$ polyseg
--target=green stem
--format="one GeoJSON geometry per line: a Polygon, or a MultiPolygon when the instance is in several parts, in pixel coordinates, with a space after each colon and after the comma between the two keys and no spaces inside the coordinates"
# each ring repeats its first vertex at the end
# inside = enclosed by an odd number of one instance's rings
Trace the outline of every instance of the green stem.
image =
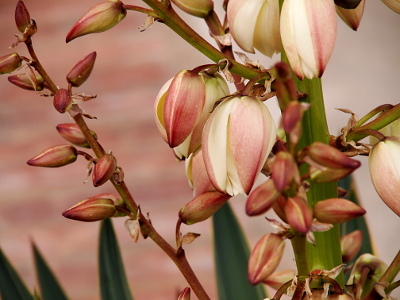
{"type": "Polygon", "coordinates": [[[307,241],[305,236],[299,233],[296,233],[293,238],[290,239],[293,249],[297,249],[294,252],[295,258],[298,274],[300,276],[308,276],[310,272],[308,266],[306,251],[306,245],[307,241]]]}

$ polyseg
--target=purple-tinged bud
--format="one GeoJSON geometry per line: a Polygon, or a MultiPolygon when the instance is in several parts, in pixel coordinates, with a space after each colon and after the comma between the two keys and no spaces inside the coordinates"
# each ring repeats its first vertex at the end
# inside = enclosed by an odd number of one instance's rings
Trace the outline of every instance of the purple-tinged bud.
{"type": "Polygon", "coordinates": [[[31,22],[30,15],[23,1],[19,0],[17,3],[15,13],[15,20],[18,30],[22,33],[24,33],[26,28],[30,25],[31,22]]]}
{"type": "Polygon", "coordinates": [[[362,231],[360,230],[356,230],[352,232],[341,237],[341,247],[342,259],[344,263],[347,263],[353,259],[358,253],[362,245],[362,231]]]}
{"type": "Polygon", "coordinates": [[[314,142],[309,148],[307,153],[310,158],[317,163],[323,166],[328,168],[343,169],[355,169],[359,167],[361,163],[358,161],[351,158],[347,156],[342,152],[335,148],[329,145],[319,142],[314,142]]]}
{"type": "Polygon", "coordinates": [[[336,224],[343,223],[352,219],[356,218],[365,214],[366,212],[365,210],[351,201],[339,198],[333,198],[320,201],[314,206],[314,215],[319,221],[323,223],[336,224]]]}
{"type": "Polygon", "coordinates": [[[58,112],[63,113],[64,113],[69,110],[72,106],[72,100],[68,90],[64,89],[59,89],[55,94],[53,102],[55,108],[58,112]]]}
{"type": "Polygon", "coordinates": [[[97,52],[92,52],[84,58],[77,63],[71,70],[68,74],[66,78],[68,82],[69,83],[73,86],[75,87],[79,87],[81,85],[87,80],[91,73],[93,69],[97,54],[95,53],[97,52]]]}
{"type": "Polygon", "coordinates": [[[284,240],[280,236],[276,234],[270,233],[266,233],[260,240],[253,249],[249,259],[248,268],[248,278],[251,284],[254,285],[260,283],[273,273],[277,267],[281,259],[284,250],[285,244],[284,240]]]}
{"type": "Polygon", "coordinates": [[[178,296],[177,300],[190,300],[190,289],[191,288],[187,287],[183,289],[178,296]]]}
{"type": "Polygon", "coordinates": [[[217,210],[231,198],[231,196],[227,194],[223,194],[214,190],[213,192],[207,192],[203,194],[198,196],[185,205],[179,212],[179,216],[182,220],[182,222],[188,225],[191,225],[205,220],[212,216],[217,210]]]}
{"type": "Polygon", "coordinates": [[[268,180],[262,184],[251,192],[248,197],[246,203],[246,213],[250,216],[255,216],[263,214],[269,210],[281,194],[276,188],[273,180],[268,180]]]}
{"type": "Polygon", "coordinates": [[[62,215],[67,218],[80,221],[90,222],[103,220],[112,217],[116,211],[114,203],[111,199],[105,198],[90,198],[82,201],[76,204],[63,212],[62,215]]]}
{"type": "Polygon", "coordinates": [[[182,10],[190,15],[202,18],[206,18],[213,10],[214,4],[212,0],[172,0],[171,2],[175,4],[177,6],[182,10]]]}
{"type": "MultiPolygon", "coordinates": [[[[73,144],[77,146],[87,148],[91,148],[89,143],[88,143],[86,138],[83,134],[79,127],[76,123],[66,123],[64,124],[58,124],[56,128],[58,132],[64,139],[73,144]]],[[[97,135],[94,131],[90,131],[95,140],[97,140],[97,135]]]]}
{"type": "Polygon", "coordinates": [[[297,196],[288,199],[285,208],[285,213],[288,221],[291,226],[297,231],[301,233],[306,234],[310,230],[312,225],[313,215],[312,210],[307,201],[301,197],[297,196]]]}
{"type": "Polygon", "coordinates": [[[272,168],[272,178],[274,182],[276,189],[280,192],[290,187],[293,183],[300,185],[300,176],[297,164],[290,153],[283,151],[279,151],[276,156],[272,168]]]}
{"type": "Polygon", "coordinates": [[[82,36],[93,33],[100,33],[112,28],[125,18],[127,11],[123,7],[123,3],[117,0],[110,0],[105,2],[98,4],[89,9],[74,25],[68,33],[66,39],[67,43],[76,38],[82,36]]]}
{"type": "Polygon", "coordinates": [[[282,285],[295,277],[295,271],[291,270],[281,270],[283,271],[279,271],[275,272],[269,276],[264,280],[263,279],[263,283],[268,285],[274,289],[278,290],[282,285]]]}
{"type": "Polygon", "coordinates": [[[24,73],[25,74],[13,75],[12,75],[8,77],[8,81],[17,86],[23,89],[27,90],[38,91],[42,91],[44,87],[44,82],[43,78],[39,75],[36,75],[36,77],[32,78],[26,74],[24,73]]]}
{"type": "Polygon", "coordinates": [[[72,163],[76,161],[77,157],[77,151],[74,146],[68,145],[58,145],[47,149],[36,156],[30,159],[27,163],[28,165],[42,167],[61,167],[72,163]]]}
{"type": "Polygon", "coordinates": [[[112,177],[116,170],[117,164],[116,158],[112,155],[110,154],[105,154],[98,160],[93,169],[92,178],[94,186],[97,187],[102,185],[106,182],[112,177]]]}
{"type": "Polygon", "coordinates": [[[284,222],[288,224],[288,223],[285,211],[286,201],[285,197],[284,196],[280,196],[274,203],[272,207],[277,216],[284,222]]]}
{"type": "Polygon", "coordinates": [[[21,66],[22,59],[21,61],[21,59],[17,53],[14,53],[0,57],[0,74],[10,73],[14,71],[21,66]]]}
{"type": "Polygon", "coordinates": [[[283,112],[282,117],[282,123],[284,131],[289,135],[290,141],[292,145],[297,145],[299,141],[301,134],[301,128],[302,130],[301,122],[304,112],[308,109],[310,105],[306,103],[304,103],[297,101],[290,101],[286,106],[283,112]]]}

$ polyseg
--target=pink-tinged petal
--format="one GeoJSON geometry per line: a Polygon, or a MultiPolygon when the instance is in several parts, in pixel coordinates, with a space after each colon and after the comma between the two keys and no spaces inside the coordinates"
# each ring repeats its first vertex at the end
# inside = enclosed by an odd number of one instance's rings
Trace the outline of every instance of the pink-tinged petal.
{"type": "Polygon", "coordinates": [[[205,102],[205,91],[204,80],[199,75],[186,70],[182,70],[173,79],[165,97],[164,108],[164,124],[167,135],[168,143],[172,148],[181,144],[190,135],[200,116],[205,102]]]}
{"type": "Polygon", "coordinates": [[[216,191],[210,180],[207,173],[204,162],[202,151],[200,151],[195,155],[191,154],[188,159],[185,160],[186,170],[186,174],[189,180],[189,184],[193,190],[193,196],[196,197],[207,192],[216,191]]]}
{"type": "Polygon", "coordinates": [[[361,1],[357,7],[358,8],[352,9],[346,9],[336,5],[336,11],[337,13],[344,22],[352,29],[356,31],[358,28],[362,18],[366,1],[361,1]]]}

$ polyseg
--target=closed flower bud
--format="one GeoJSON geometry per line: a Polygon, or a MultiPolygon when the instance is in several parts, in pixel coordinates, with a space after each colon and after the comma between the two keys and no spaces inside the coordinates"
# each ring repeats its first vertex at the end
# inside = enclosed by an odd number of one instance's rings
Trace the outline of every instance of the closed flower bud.
{"type": "Polygon", "coordinates": [[[366,211],[351,201],[339,198],[333,198],[320,201],[314,206],[314,215],[317,220],[323,223],[336,224],[343,223],[350,220],[358,217],[364,215],[366,211]]]}
{"type": "Polygon", "coordinates": [[[185,224],[189,225],[206,220],[210,217],[224,204],[232,197],[226,194],[222,194],[219,192],[213,191],[215,192],[207,192],[195,198],[184,206],[179,212],[179,216],[185,224]]]}
{"type": "Polygon", "coordinates": [[[273,273],[277,267],[281,259],[284,250],[285,244],[284,240],[278,235],[271,233],[266,233],[260,240],[253,249],[249,259],[248,268],[248,278],[251,284],[254,285],[260,283],[273,273]]]}
{"type": "Polygon", "coordinates": [[[91,73],[93,69],[95,61],[97,55],[96,52],[92,52],[76,64],[71,70],[68,74],[66,78],[67,78],[68,83],[75,87],[79,87],[81,85],[87,80],[91,73]]]}
{"type": "Polygon", "coordinates": [[[397,13],[399,13],[400,15],[400,0],[382,0],[383,3],[391,9],[397,13]]]}
{"type": "Polygon", "coordinates": [[[301,233],[306,234],[310,230],[312,225],[313,215],[312,210],[307,201],[301,197],[295,196],[296,197],[289,198],[285,206],[285,214],[290,225],[297,231],[301,233]]]}
{"type": "Polygon", "coordinates": [[[276,130],[274,121],[267,107],[260,101],[255,98],[248,96],[236,97],[225,100],[213,111],[204,128],[202,142],[202,150],[207,172],[213,185],[218,191],[232,195],[243,194],[249,193],[263,166],[275,142],[276,136],[276,130]]]}
{"type": "Polygon", "coordinates": [[[0,74],[10,73],[14,71],[21,66],[21,59],[17,53],[14,53],[0,57],[0,74]]]}
{"type": "Polygon", "coordinates": [[[329,145],[319,142],[314,142],[309,148],[307,153],[310,158],[314,161],[320,165],[328,168],[345,169],[355,169],[360,166],[360,162],[356,160],[352,159],[347,156],[342,152],[335,148],[329,145]]]}
{"type": "Polygon", "coordinates": [[[361,230],[356,230],[352,232],[341,237],[341,247],[342,259],[344,263],[347,263],[351,261],[358,253],[362,245],[362,237],[363,235],[361,230]]]}
{"type": "Polygon", "coordinates": [[[254,48],[258,50],[265,55],[271,57],[275,53],[279,53],[281,44],[279,22],[279,0],[230,0],[227,9],[227,15],[230,31],[234,39],[241,48],[248,52],[255,53],[254,48]]]}
{"type": "Polygon", "coordinates": [[[321,77],[327,65],[333,50],[336,38],[336,32],[337,30],[335,5],[332,0],[320,0],[316,1],[310,0],[285,0],[282,7],[281,16],[280,27],[282,43],[293,71],[299,79],[306,77],[310,79],[314,77],[321,77]]]}
{"type": "Polygon", "coordinates": [[[285,211],[286,202],[287,202],[284,196],[280,196],[274,203],[272,207],[276,215],[284,222],[288,224],[288,223],[285,211]]]}
{"type": "Polygon", "coordinates": [[[191,288],[187,287],[183,289],[178,296],[177,300],[190,300],[190,289],[191,288]]]}
{"type": "Polygon", "coordinates": [[[263,282],[263,283],[268,285],[274,289],[277,290],[284,284],[295,277],[295,272],[292,270],[281,270],[283,271],[279,271],[275,272],[267,277],[263,282]]]}
{"type": "Polygon", "coordinates": [[[117,164],[116,158],[113,155],[109,154],[104,154],[97,162],[94,167],[93,169],[92,178],[94,186],[97,187],[102,185],[106,182],[112,177],[116,170],[117,164]]]}
{"type": "MultiPolygon", "coordinates": [[[[76,123],[66,123],[64,124],[60,124],[56,126],[56,128],[58,132],[64,139],[73,144],[77,146],[86,148],[90,148],[90,146],[85,137],[76,123]]],[[[95,132],[91,131],[92,136],[97,140],[97,136],[95,132]]]]}
{"type": "Polygon", "coordinates": [[[391,136],[393,137],[388,137],[374,145],[369,154],[369,167],[371,179],[376,191],[385,204],[400,217],[400,200],[399,196],[400,190],[400,136],[391,136]]]}
{"type": "Polygon", "coordinates": [[[17,86],[23,89],[35,91],[42,91],[44,87],[44,82],[43,78],[39,75],[36,75],[36,77],[32,78],[26,74],[21,74],[17,75],[13,75],[8,77],[8,81],[17,86]]]}
{"type": "Polygon", "coordinates": [[[357,7],[353,9],[348,9],[338,6],[336,6],[336,11],[337,13],[340,17],[351,29],[356,30],[357,30],[361,21],[361,19],[363,15],[365,3],[367,1],[361,1],[357,7]]]}
{"type": "Polygon", "coordinates": [[[58,112],[63,113],[64,113],[69,110],[72,106],[72,100],[68,90],[64,89],[59,89],[55,94],[53,102],[55,108],[58,112]]]}
{"type": "Polygon", "coordinates": [[[300,185],[300,175],[299,170],[297,164],[290,153],[285,151],[281,151],[276,154],[272,169],[272,174],[271,176],[274,182],[276,189],[280,192],[290,187],[293,183],[300,185]]]}
{"type": "Polygon", "coordinates": [[[74,146],[68,145],[58,145],[47,149],[31,159],[26,163],[31,166],[48,167],[61,167],[72,163],[76,161],[77,157],[77,151],[74,146]]]}
{"type": "Polygon", "coordinates": [[[263,214],[269,210],[281,194],[276,188],[273,180],[269,179],[251,192],[248,197],[246,203],[246,213],[250,216],[255,216],[263,214]]]}
{"type": "Polygon", "coordinates": [[[100,33],[112,28],[125,18],[127,12],[123,7],[123,3],[117,0],[111,0],[98,4],[94,6],[81,17],[74,25],[68,33],[66,39],[67,43],[72,40],[78,37],[93,33],[100,33]]]}
{"type": "Polygon", "coordinates": [[[206,18],[213,10],[214,4],[212,0],[172,0],[171,2],[178,6],[180,9],[189,14],[198,17],[202,18],[206,18]]]}
{"type": "Polygon", "coordinates": [[[103,220],[112,217],[116,211],[114,203],[111,199],[105,198],[90,198],[82,201],[76,204],[62,213],[63,216],[70,219],[81,221],[90,222],[103,220]]]}
{"type": "Polygon", "coordinates": [[[19,0],[17,3],[15,13],[15,20],[18,30],[22,33],[24,33],[25,29],[29,26],[31,22],[30,15],[23,1],[19,0]]]}

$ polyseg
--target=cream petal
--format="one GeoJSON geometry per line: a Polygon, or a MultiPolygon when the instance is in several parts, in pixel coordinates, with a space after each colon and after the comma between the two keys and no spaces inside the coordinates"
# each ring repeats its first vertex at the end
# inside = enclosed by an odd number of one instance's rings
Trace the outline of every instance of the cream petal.
{"type": "Polygon", "coordinates": [[[154,106],[155,112],[155,117],[156,125],[163,139],[167,142],[167,136],[164,125],[164,104],[166,91],[167,91],[171,83],[173,78],[171,78],[163,85],[158,94],[156,98],[156,101],[154,106]]]}

